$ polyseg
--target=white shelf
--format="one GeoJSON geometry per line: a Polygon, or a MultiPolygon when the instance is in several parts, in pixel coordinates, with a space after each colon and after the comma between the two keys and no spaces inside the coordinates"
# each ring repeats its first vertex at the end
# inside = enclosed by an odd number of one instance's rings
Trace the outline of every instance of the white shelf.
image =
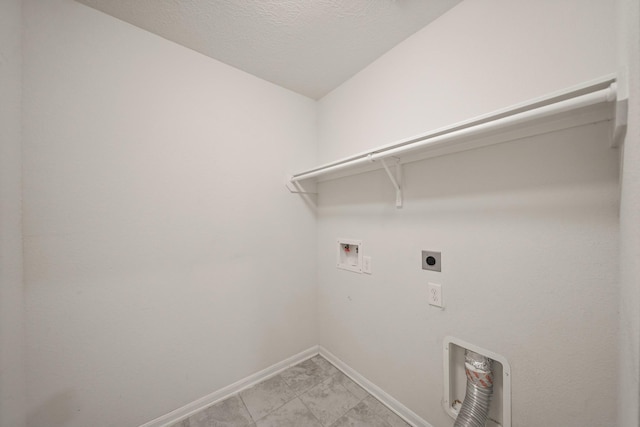
{"type": "Polygon", "coordinates": [[[626,94],[626,90],[618,91],[618,81],[614,74],[593,81],[468,120],[428,132],[294,174],[288,177],[287,186],[292,193],[309,193],[313,183],[384,168],[396,190],[396,206],[402,206],[400,170],[402,164],[424,159],[501,143],[587,124],[613,120],[614,125],[610,143],[612,147],[618,146],[626,128],[626,99],[622,94],[626,94]],[[389,163],[395,164],[395,174],[390,170],[389,163]]]}

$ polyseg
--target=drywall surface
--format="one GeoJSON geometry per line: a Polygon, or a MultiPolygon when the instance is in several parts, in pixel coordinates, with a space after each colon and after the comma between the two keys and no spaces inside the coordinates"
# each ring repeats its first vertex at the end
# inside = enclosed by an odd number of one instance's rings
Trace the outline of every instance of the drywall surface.
{"type": "Polygon", "coordinates": [[[640,5],[635,0],[620,0],[618,4],[620,45],[619,58],[621,65],[628,68],[630,96],[629,100],[628,127],[624,148],[620,218],[620,248],[621,273],[620,277],[621,287],[620,310],[620,380],[618,406],[619,419],[616,425],[623,427],[634,427],[640,425],[640,264],[640,196],[640,5]]]}
{"type": "Polygon", "coordinates": [[[23,348],[24,335],[23,322],[24,305],[22,267],[21,200],[21,1],[17,0],[0,1],[0,426],[23,427],[25,423],[23,348]]]}
{"type": "Polygon", "coordinates": [[[614,72],[616,59],[615,8],[612,2],[604,0],[588,1],[572,0],[535,2],[520,0],[506,2],[497,0],[463,2],[390,51],[350,80],[323,98],[319,103],[320,163],[326,162],[468,119],[614,72]]]}
{"type": "MultiPolygon", "coordinates": [[[[453,426],[453,420],[443,411],[442,341],[449,334],[506,356],[512,366],[512,425],[579,427],[612,425],[616,417],[618,300],[618,197],[619,151],[608,148],[609,125],[602,123],[409,164],[404,167],[404,207],[396,210],[394,192],[383,170],[321,183],[318,216],[318,287],[320,344],[436,427],[453,426]],[[335,241],[338,237],[362,239],[364,255],[372,256],[372,276],[335,269],[335,241]],[[420,250],[442,251],[442,273],[421,270],[420,250]],[[441,283],[445,310],[427,306],[427,283],[441,283]]],[[[488,112],[616,71],[615,7],[608,1],[524,2],[463,2],[319,102],[319,159],[327,161],[488,112]]]]}
{"type": "Polygon", "coordinates": [[[284,172],[302,163],[309,166],[315,162],[315,102],[239,71],[70,0],[27,0],[24,4],[25,28],[24,65],[24,189],[25,277],[27,290],[28,422],[30,427],[137,426],[317,344],[315,310],[315,215],[302,199],[290,195],[284,186],[284,172]]]}
{"type": "Polygon", "coordinates": [[[339,1],[329,0],[284,1],[280,0],[266,0],[246,2],[234,0],[193,0],[177,2],[173,0],[144,0],[117,2],[109,0],[80,0],[81,2],[188,47],[259,77],[316,99],[321,97],[340,84],[395,45],[420,29],[461,0],[439,0],[402,2],[362,0],[339,1]]]}

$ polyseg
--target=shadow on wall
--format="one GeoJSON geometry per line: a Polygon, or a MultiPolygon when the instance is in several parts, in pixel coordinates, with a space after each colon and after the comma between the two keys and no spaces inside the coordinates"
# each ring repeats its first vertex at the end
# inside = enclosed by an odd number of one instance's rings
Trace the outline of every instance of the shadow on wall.
{"type": "Polygon", "coordinates": [[[49,426],[51,427],[68,425],[73,418],[76,412],[81,410],[75,407],[74,403],[76,392],[70,389],[55,394],[27,415],[28,425],[33,426],[49,426]]]}

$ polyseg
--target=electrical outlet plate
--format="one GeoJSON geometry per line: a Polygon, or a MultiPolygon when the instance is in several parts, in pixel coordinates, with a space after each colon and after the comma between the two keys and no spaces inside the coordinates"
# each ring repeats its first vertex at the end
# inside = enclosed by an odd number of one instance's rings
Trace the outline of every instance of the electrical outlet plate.
{"type": "Polygon", "coordinates": [[[440,284],[428,283],[428,303],[433,306],[443,308],[442,288],[440,284]]]}

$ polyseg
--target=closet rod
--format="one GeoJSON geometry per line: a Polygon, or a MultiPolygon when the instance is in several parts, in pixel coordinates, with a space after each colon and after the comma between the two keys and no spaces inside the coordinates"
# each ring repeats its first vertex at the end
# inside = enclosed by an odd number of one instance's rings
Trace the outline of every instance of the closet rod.
{"type": "Polygon", "coordinates": [[[445,144],[454,140],[511,127],[535,120],[540,119],[602,103],[616,101],[617,89],[615,81],[606,88],[535,108],[507,115],[501,114],[499,118],[477,124],[470,123],[466,126],[453,128],[449,131],[437,132],[420,137],[392,146],[338,161],[304,172],[292,175],[290,181],[295,182],[333,173],[346,169],[367,164],[387,157],[404,155],[409,152],[445,144]]]}

